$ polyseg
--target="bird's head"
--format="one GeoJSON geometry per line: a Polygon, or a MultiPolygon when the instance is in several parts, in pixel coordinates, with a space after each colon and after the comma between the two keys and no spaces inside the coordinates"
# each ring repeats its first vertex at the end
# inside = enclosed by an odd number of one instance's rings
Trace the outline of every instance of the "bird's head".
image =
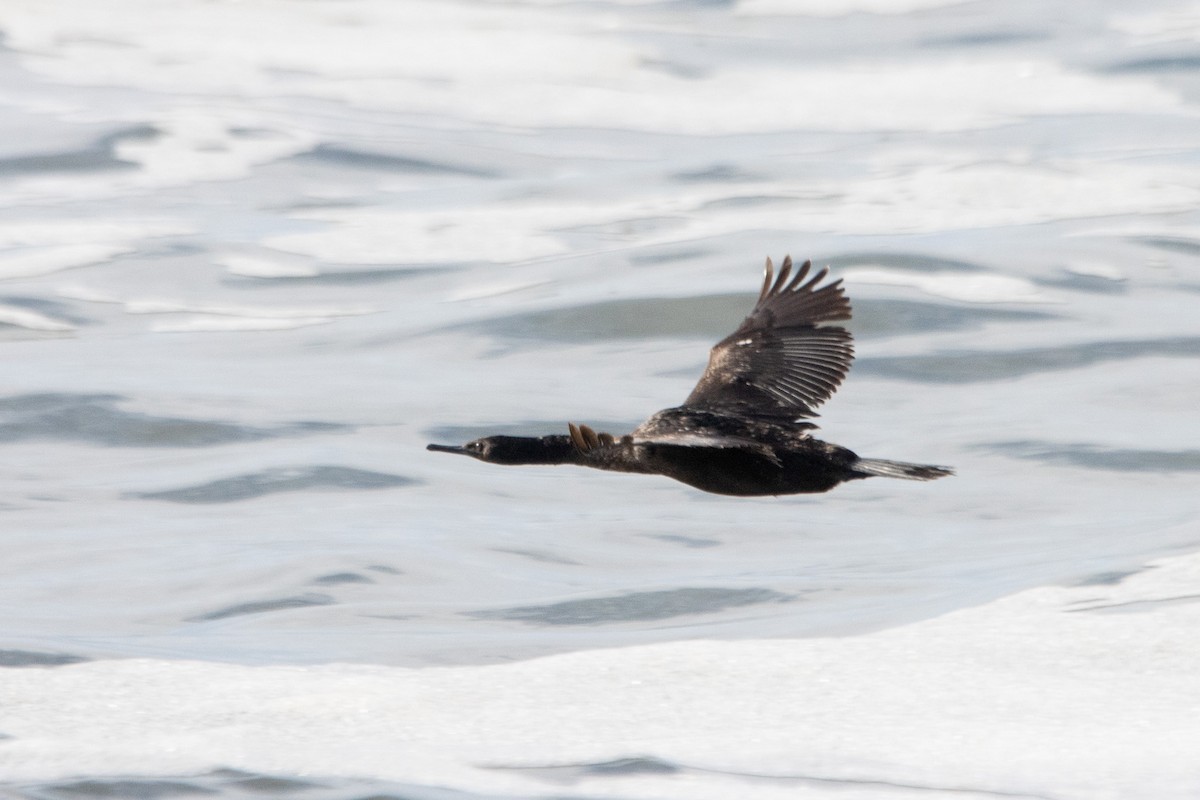
{"type": "Polygon", "coordinates": [[[461,446],[429,444],[426,450],[466,455],[485,462],[508,465],[531,464],[557,464],[567,462],[573,452],[563,436],[525,437],[495,435],[472,440],[461,446]]]}

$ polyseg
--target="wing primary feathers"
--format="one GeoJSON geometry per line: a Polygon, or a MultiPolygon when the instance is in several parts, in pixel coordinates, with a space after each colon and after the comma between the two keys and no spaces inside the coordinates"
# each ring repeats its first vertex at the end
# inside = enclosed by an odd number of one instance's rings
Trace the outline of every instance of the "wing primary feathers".
{"type": "MultiPolygon", "coordinates": [[[[799,289],[801,291],[810,291],[818,284],[828,276],[828,268],[821,268],[810,281],[799,289]]],[[[842,282],[841,279],[831,284],[829,288],[833,289],[839,286],[842,282]]],[[[812,262],[806,262],[806,267],[810,266],[812,262]]]]}
{"type": "MultiPolygon", "coordinates": [[[[763,286],[760,292],[758,305],[761,305],[763,300],[792,292],[809,291],[823,280],[828,274],[828,268],[821,268],[807,283],[803,283],[812,270],[812,260],[807,260],[801,264],[800,268],[792,276],[793,262],[789,254],[782,263],[777,278],[773,275],[773,264],[770,258],[766,259],[765,276],[763,286]]],[[[840,279],[837,283],[831,285],[830,289],[840,284],[840,279]]]]}
{"type": "Polygon", "coordinates": [[[816,416],[814,409],[832,395],[846,375],[853,357],[852,337],[844,327],[821,324],[850,318],[851,308],[840,279],[821,286],[828,276],[828,267],[813,271],[811,259],[796,267],[787,255],[776,270],[773,260],[766,258],[763,283],[755,306],[736,331],[713,347],[707,369],[684,405],[755,416],[798,418],[816,416]]]}
{"type": "Polygon", "coordinates": [[[766,260],[764,272],[764,281],[756,305],[760,305],[768,295],[772,285],[774,276],[772,259],[768,256],[766,260]]]}
{"type": "MultiPolygon", "coordinates": [[[[811,260],[806,260],[801,266],[792,280],[780,293],[797,291],[797,289],[811,271],[812,265],[811,260]]],[[[826,271],[822,270],[814,280],[818,282],[826,271]]]]}

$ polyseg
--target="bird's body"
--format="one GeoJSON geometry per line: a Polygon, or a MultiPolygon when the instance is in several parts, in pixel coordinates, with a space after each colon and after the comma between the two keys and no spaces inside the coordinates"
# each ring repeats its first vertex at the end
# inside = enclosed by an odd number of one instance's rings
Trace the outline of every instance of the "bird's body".
{"type": "Polygon", "coordinates": [[[786,258],[777,277],[768,258],[765,281],[755,308],[736,331],[713,347],[707,369],[683,405],[657,412],[628,435],[618,437],[569,423],[569,434],[538,437],[492,436],[460,446],[428,445],[430,450],[459,453],[500,464],[572,464],[613,471],[663,475],[710,493],[741,496],[774,495],[824,492],[845,481],[877,476],[927,480],[952,474],[948,468],[860,458],[848,449],[813,438],[814,424],[803,419],[817,416],[814,409],[831,396],[846,374],[854,355],[850,335],[843,327],[819,324],[850,318],[850,306],[839,281],[817,288],[828,272],[822,270],[806,282],[812,265],[806,261],[792,278],[790,258],[786,258]]]}

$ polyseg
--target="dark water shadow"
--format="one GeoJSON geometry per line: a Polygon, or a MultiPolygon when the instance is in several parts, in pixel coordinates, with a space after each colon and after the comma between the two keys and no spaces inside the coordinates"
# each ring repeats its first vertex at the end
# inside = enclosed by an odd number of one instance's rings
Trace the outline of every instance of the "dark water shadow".
{"type": "Polygon", "coordinates": [[[1140,236],[1132,238],[1132,241],[1158,249],[1193,256],[1200,256],[1200,240],[1186,237],[1154,236],[1140,236]]]}
{"type": "MultiPolygon", "coordinates": [[[[81,326],[93,324],[95,320],[78,314],[70,305],[58,301],[35,297],[19,296],[0,296],[0,304],[18,308],[28,309],[56,321],[76,326],[81,326]]],[[[0,321],[0,326],[7,324],[0,321]]]]}
{"type": "Polygon", "coordinates": [[[1062,444],[1049,442],[1024,440],[992,443],[977,446],[973,449],[996,453],[1016,458],[1102,471],[1167,473],[1182,472],[1200,472],[1200,449],[1173,451],[1109,448],[1086,444],[1062,444]]]}
{"type": "Polygon", "coordinates": [[[1042,278],[1033,278],[1032,282],[1036,285],[1047,288],[1093,294],[1102,294],[1111,295],[1128,293],[1129,285],[1125,279],[1115,279],[1098,276],[1065,272],[1057,276],[1042,278]]]}
{"type": "Polygon", "coordinates": [[[582,562],[560,556],[548,551],[513,547],[494,547],[489,549],[495,552],[511,554],[537,563],[573,566],[583,566],[582,562]]]}
{"type": "MultiPolygon", "coordinates": [[[[450,330],[465,330],[506,340],[511,343],[565,343],[673,338],[694,339],[714,343],[732,332],[753,308],[756,296],[748,294],[723,294],[686,298],[642,298],[605,301],[585,305],[531,312],[453,326],[450,330]]],[[[933,332],[978,329],[989,323],[1038,321],[1058,318],[1058,314],[1037,310],[1016,310],[974,306],[968,307],[916,301],[866,299],[853,302],[853,319],[845,324],[857,337],[866,338],[933,332]]]]}
{"type": "Polygon", "coordinates": [[[425,267],[389,267],[374,269],[331,270],[312,275],[255,276],[230,274],[222,278],[222,283],[231,287],[241,289],[274,288],[281,286],[365,286],[406,280],[438,272],[446,272],[445,268],[425,267]]]}
{"type": "Polygon", "coordinates": [[[71,654],[18,650],[6,649],[8,650],[0,650],[0,668],[49,667],[63,666],[90,661],[88,658],[71,654]]]}
{"type": "Polygon", "coordinates": [[[1031,44],[1052,39],[1051,34],[1042,31],[1026,30],[980,30],[945,36],[925,37],[920,40],[920,46],[930,48],[966,48],[970,49],[994,46],[1003,46],[1019,44],[1031,44]]]}
{"type": "Polygon", "coordinates": [[[1066,609],[1066,613],[1140,613],[1156,611],[1162,608],[1176,605],[1200,603],[1200,593],[1186,594],[1109,603],[1102,602],[1076,608],[1066,609]]]}
{"type": "Polygon", "coordinates": [[[952,795],[956,797],[1009,798],[1028,800],[1051,800],[1044,795],[955,784],[944,785],[810,774],[769,774],[698,767],[654,757],[635,756],[607,761],[526,766],[489,765],[491,769],[519,773],[540,779],[550,784],[571,785],[589,778],[617,778],[641,775],[679,775],[702,781],[707,777],[717,775],[738,779],[741,790],[751,797],[754,786],[771,786],[775,788],[791,788],[803,797],[809,797],[814,789],[820,791],[820,796],[827,797],[829,790],[860,790],[855,796],[862,796],[861,790],[872,790],[871,797],[912,796],[912,792],[928,792],[930,797],[952,795]]]}
{"type": "Polygon", "coordinates": [[[90,146],[70,151],[0,158],[0,177],[15,177],[32,174],[51,173],[75,173],[135,169],[138,165],[118,158],[115,154],[116,146],[122,142],[150,140],[159,136],[160,132],[152,126],[135,126],[102,136],[90,146]]]}
{"type": "Polygon", "coordinates": [[[465,616],[481,619],[516,621],[540,625],[594,625],[612,623],[653,621],[682,616],[718,613],[728,609],[758,604],[794,601],[794,596],[763,588],[736,589],[717,587],[702,587],[640,592],[622,595],[566,601],[546,605],[517,607],[466,612],[465,616]]]}
{"type": "Polygon", "coordinates": [[[1116,571],[1108,571],[1094,574],[1075,582],[1072,586],[1113,586],[1118,585],[1128,578],[1142,573],[1155,567],[1146,566],[1139,569],[1116,571]]]}
{"type": "Polygon", "coordinates": [[[316,465],[296,468],[276,468],[217,480],[202,484],[170,490],[129,494],[127,497],[192,504],[228,503],[252,499],[275,493],[317,490],[364,490],[392,488],[416,484],[416,480],[396,475],[338,466],[316,465]]]}
{"type": "Polygon", "coordinates": [[[934,272],[949,271],[974,273],[988,271],[987,267],[977,263],[919,253],[887,251],[860,251],[840,254],[820,261],[818,265],[830,267],[835,276],[841,271],[852,267],[867,266],[889,267],[914,272],[934,272]]]}
{"type": "Polygon", "coordinates": [[[326,144],[320,144],[311,150],[292,156],[289,160],[295,162],[312,162],[330,165],[339,169],[357,169],[375,172],[385,172],[424,175],[451,175],[482,178],[499,178],[501,173],[472,166],[445,163],[355,148],[326,144]]]}
{"type": "Polygon", "coordinates": [[[564,308],[556,308],[507,316],[453,327],[457,329],[514,341],[558,343],[675,338],[715,339],[733,330],[753,305],[753,296],[729,294],[690,298],[643,298],[612,300],[564,308]]]}
{"type": "Polygon", "coordinates": [[[58,799],[84,798],[112,800],[156,800],[172,798],[216,795],[217,791],[183,780],[146,779],[96,779],[65,782],[39,787],[19,797],[58,799]]]}
{"type": "Polygon", "coordinates": [[[1115,74],[1162,74],[1196,72],[1200,72],[1200,53],[1190,52],[1146,57],[1117,61],[1102,67],[1100,71],[1115,74]]]}
{"type": "Polygon", "coordinates": [[[220,769],[204,774],[173,777],[106,777],[75,779],[38,784],[0,783],[0,795],[15,800],[167,800],[201,796],[232,800],[261,800],[272,797],[286,797],[292,800],[528,800],[510,795],[483,795],[439,787],[395,783],[381,780],[337,777],[281,776],[230,769],[220,769]]]}
{"type": "Polygon", "coordinates": [[[646,775],[671,775],[680,773],[687,769],[675,763],[655,757],[639,757],[635,756],[600,762],[591,762],[537,766],[513,767],[494,765],[490,769],[519,772],[553,783],[572,784],[591,777],[616,777],[646,775]]]}
{"type": "Polygon", "coordinates": [[[318,593],[307,593],[305,594],[250,602],[224,607],[213,611],[187,618],[187,622],[196,622],[220,620],[234,617],[301,608],[331,605],[335,603],[335,599],[330,595],[318,593]]]}
{"type": "Polygon", "coordinates": [[[629,261],[632,265],[641,267],[646,266],[684,261],[700,261],[711,253],[711,250],[692,246],[681,246],[677,244],[667,244],[648,247],[628,254],[629,261]]]}
{"type": "Polygon", "coordinates": [[[12,396],[0,399],[0,443],[45,439],[82,442],[111,447],[203,447],[307,434],[353,430],[350,426],[332,423],[305,421],[269,428],[257,427],[221,421],[170,417],[121,410],[116,406],[127,398],[118,395],[49,393],[12,396]]]}
{"type": "Polygon", "coordinates": [[[376,582],[369,577],[359,573],[349,572],[340,572],[325,575],[315,578],[310,582],[316,585],[331,586],[353,584],[372,584],[376,582]]]}
{"type": "Polygon", "coordinates": [[[700,549],[723,546],[724,542],[716,539],[703,538],[674,534],[644,534],[649,538],[681,545],[681,546],[692,549],[700,549]]]}
{"type": "Polygon", "coordinates": [[[1056,372],[1085,367],[1100,363],[1147,357],[1171,357],[1192,358],[1200,356],[1200,337],[1174,337],[1164,339],[1089,343],[1056,347],[1008,351],[951,351],[932,355],[862,358],[855,362],[855,374],[921,382],[946,383],[969,383],[999,381],[1042,372],[1056,372]]]}
{"type": "Polygon", "coordinates": [[[704,168],[676,172],[667,176],[670,181],[689,183],[728,183],[751,182],[764,180],[764,176],[758,173],[746,170],[743,166],[726,162],[718,162],[704,168]]]}
{"type": "Polygon", "coordinates": [[[1061,319],[1062,315],[1042,310],[950,305],[918,301],[865,299],[852,302],[854,318],[845,324],[857,338],[864,339],[926,333],[979,330],[992,323],[1029,323],[1061,319]]]}

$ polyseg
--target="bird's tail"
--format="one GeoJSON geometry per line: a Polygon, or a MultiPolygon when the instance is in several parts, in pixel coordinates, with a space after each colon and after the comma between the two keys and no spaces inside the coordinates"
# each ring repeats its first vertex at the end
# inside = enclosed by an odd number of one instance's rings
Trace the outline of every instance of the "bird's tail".
{"type": "Polygon", "coordinates": [[[955,474],[951,468],[928,465],[923,465],[879,459],[864,459],[860,458],[851,465],[851,470],[864,476],[874,476],[923,481],[935,479],[955,474]]]}

